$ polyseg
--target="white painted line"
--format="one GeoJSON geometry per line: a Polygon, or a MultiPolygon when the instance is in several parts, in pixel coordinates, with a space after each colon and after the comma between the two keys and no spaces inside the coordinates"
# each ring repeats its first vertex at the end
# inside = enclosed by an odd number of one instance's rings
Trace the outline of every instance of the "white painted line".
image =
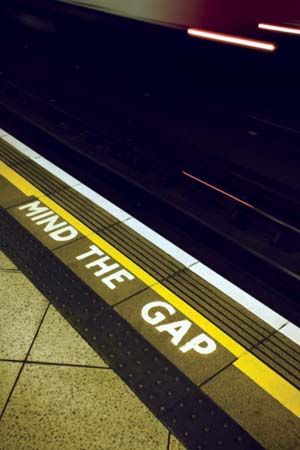
{"type": "Polygon", "coordinates": [[[65,183],[67,185],[71,187],[75,187],[76,185],[80,184],[80,181],[76,179],[60,168],[43,157],[39,157],[35,162],[42,167],[65,183]]]}
{"type": "Polygon", "coordinates": [[[97,205],[109,213],[114,217],[123,222],[131,217],[130,215],[108,200],[85,185],[83,183],[73,187],[73,189],[77,191],[90,200],[96,205],[97,205]]]}
{"type": "Polygon", "coordinates": [[[36,152],[15,138],[7,133],[3,136],[1,138],[9,144],[15,147],[18,151],[31,159],[35,160],[41,156],[36,152]]]}
{"type": "Polygon", "coordinates": [[[285,335],[287,337],[295,343],[300,346],[300,328],[293,324],[294,323],[288,322],[284,327],[279,330],[281,334],[285,335]]]}
{"type": "Polygon", "coordinates": [[[203,278],[211,284],[230,297],[236,302],[258,317],[277,330],[287,323],[287,319],[283,317],[235,285],[203,264],[199,262],[190,268],[191,271],[203,278]]]}
{"type": "Polygon", "coordinates": [[[1,138],[6,135],[7,135],[7,131],[6,133],[4,130],[0,128],[0,138],[1,138]]]}
{"type": "MultiPolygon", "coordinates": [[[[123,222],[130,228],[155,245],[194,273],[198,275],[227,295],[239,304],[275,329],[300,346],[300,328],[293,324],[283,317],[214,271],[180,248],[121,209],[64,171],[28,147],[21,143],[16,139],[11,137],[10,141],[16,148],[65,183],[108,212],[114,217],[123,222]]],[[[4,130],[0,129],[0,138],[2,133],[6,134],[4,130]]]]}
{"type": "Polygon", "coordinates": [[[134,218],[130,218],[125,224],[146,239],[182,264],[183,266],[188,267],[193,264],[198,261],[193,257],[184,251],[156,232],[145,225],[141,222],[134,218]]]}

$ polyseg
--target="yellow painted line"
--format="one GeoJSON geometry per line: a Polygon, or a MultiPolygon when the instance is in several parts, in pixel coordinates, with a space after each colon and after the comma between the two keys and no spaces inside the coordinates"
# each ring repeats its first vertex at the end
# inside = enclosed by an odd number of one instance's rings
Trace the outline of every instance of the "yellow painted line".
{"type": "Polygon", "coordinates": [[[38,196],[43,195],[41,192],[30,183],[17,173],[4,163],[0,160],[0,174],[7,179],[27,196],[38,196]]]}
{"type": "Polygon", "coordinates": [[[141,268],[136,264],[115,248],[101,237],[95,234],[91,234],[88,238],[94,243],[116,260],[138,278],[144,282],[147,286],[152,286],[158,282],[157,280],[147,273],[141,268]]]}
{"type": "Polygon", "coordinates": [[[249,352],[234,362],[234,366],[240,370],[269,394],[297,416],[300,417],[300,393],[298,389],[292,385],[269,367],[249,352]]]}
{"type": "Polygon", "coordinates": [[[80,221],[50,198],[45,195],[46,194],[40,193],[39,199],[50,209],[52,210],[60,216],[66,221],[79,231],[82,235],[87,236],[93,232],[90,228],[85,225],[80,221]]]}
{"type": "Polygon", "coordinates": [[[234,363],[235,366],[295,415],[299,417],[300,413],[300,391],[292,386],[291,384],[249,352],[242,346],[168,289],[102,238],[94,233],[89,228],[44,194],[15,172],[4,163],[0,163],[0,174],[13,184],[27,196],[33,195],[37,197],[46,205],[70,224],[90,240],[122,265],[154,291],[165,299],[235,356],[238,358],[234,363]]]}

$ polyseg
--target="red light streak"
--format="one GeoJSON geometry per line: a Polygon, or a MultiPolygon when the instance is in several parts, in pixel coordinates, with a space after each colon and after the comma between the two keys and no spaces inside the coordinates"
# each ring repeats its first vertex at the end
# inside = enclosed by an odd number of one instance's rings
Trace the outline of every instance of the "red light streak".
{"type": "Polygon", "coordinates": [[[184,171],[180,172],[185,176],[208,187],[237,202],[242,205],[247,207],[268,218],[294,231],[299,232],[299,230],[291,225],[266,212],[243,200],[225,191],[220,188],[209,183],[204,180],[189,173],[184,171]]]}
{"type": "Polygon", "coordinates": [[[252,208],[254,208],[254,206],[227,192],[207,182],[184,171],[182,171],[182,174],[202,184],[236,201],[245,206],[252,208]]]}

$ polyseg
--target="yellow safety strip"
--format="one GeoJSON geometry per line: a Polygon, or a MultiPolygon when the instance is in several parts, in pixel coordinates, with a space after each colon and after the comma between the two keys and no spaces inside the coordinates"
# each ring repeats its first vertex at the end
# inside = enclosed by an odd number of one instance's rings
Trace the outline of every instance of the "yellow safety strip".
{"type": "Polygon", "coordinates": [[[264,390],[284,406],[298,417],[300,417],[300,393],[298,389],[261,361],[252,354],[248,352],[241,357],[232,364],[239,369],[264,390]]]}
{"type": "Polygon", "coordinates": [[[30,183],[17,173],[4,163],[0,160],[0,174],[9,181],[20,190],[27,196],[34,196],[36,197],[41,196],[41,192],[37,189],[30,183]]]}
{"type": "Polygon", "coordinates": [[[34,196],[38,198],[47,206],[95,244],[117,261],[128,270],[171,304],[179,311],[187,317],[218,342],[238,359],[232,364],[291,412],[300,418],[300,391],[255,356],[250,353],[242,346],[172,292],[106,241],[95,233],[63,208],[36,188],[4,163],[0,161],[0,174],[27,196],[34,196]]]}

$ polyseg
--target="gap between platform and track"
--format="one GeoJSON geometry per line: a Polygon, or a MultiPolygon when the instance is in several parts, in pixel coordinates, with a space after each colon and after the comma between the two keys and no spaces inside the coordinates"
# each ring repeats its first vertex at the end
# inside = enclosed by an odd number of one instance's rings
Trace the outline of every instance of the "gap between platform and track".
{"type": "MultiPolygon", "coordinates": [[[[233,354],[238,359],[232,364],[296,416],[300,417],[300,392],[287,381],[201,314],[194,309],[101,237],[96,235],[93,231],[4,163],[0,161],[0,174],[26,195],[42,198],[43,203],[113,258],[192,321],[233,354]]],[[[300,329],[295,325],[266,306],[167,240],[135,219],[112,203],[93,191],[37,153],[14,138],[4,131],[0,129],[0,137],[36,163],[46,169],[52,174],[59,178],[66,184],[106,210],[112,215],[178,261],[187,268],[204,279],[271,326],[274,330],[280,332],[296,344],[300,346],[300,329]]]]}

